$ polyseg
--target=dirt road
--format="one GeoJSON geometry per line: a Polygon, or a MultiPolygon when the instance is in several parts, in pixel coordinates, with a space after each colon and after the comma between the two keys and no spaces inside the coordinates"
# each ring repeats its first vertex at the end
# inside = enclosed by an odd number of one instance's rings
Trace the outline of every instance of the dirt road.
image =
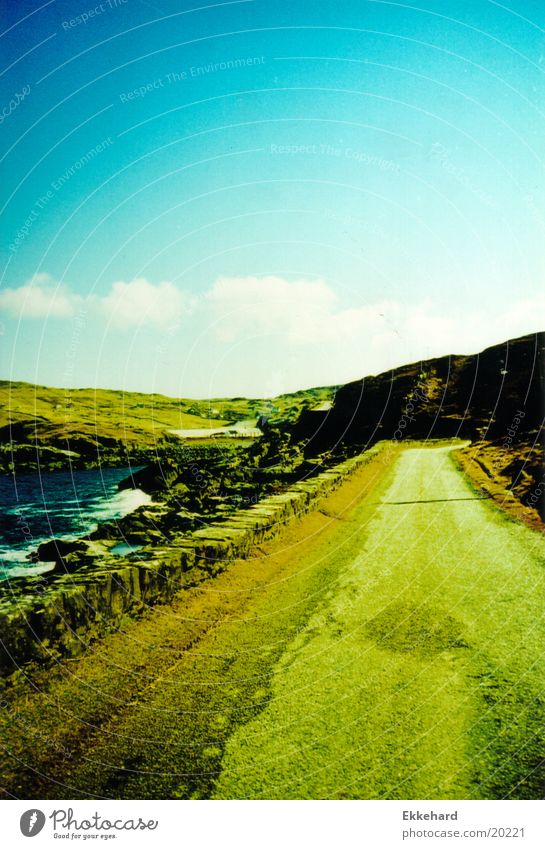
{"type": "Polygon", "coordinates": [[[6,694],[3,783],[6,794],[26,798],[483,798],[543,798],[545,783],[545,541],[541,535],[512,522],[473,490],[456,467],[450,446],[390,449],[352,477],[315,512],[299,520],[252,560],[241,562],[206,585],[181,593],[172,606],[161,608],[95,647],[92,654],[47,673],[36,672],[6,694]]]}

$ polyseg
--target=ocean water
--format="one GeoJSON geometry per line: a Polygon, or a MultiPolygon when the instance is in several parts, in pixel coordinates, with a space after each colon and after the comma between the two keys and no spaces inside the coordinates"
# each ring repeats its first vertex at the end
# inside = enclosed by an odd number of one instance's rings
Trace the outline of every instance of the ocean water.
{"type": "Polygon", "coordinates": [[[151,502],[151,498],[140,490],[124,490],[119,492],[117,487],[119,482],[138,469],[125,467],[74,471],[61,471],[0,477],[0,511],[3,519],[0,528],[0,580],[42,570],[43,566],[34,565],[26,558],[41,543],[53,537],[71,539],[86,535],[96,529],[98,523],[118,519],[142,505],[151,502]]]}

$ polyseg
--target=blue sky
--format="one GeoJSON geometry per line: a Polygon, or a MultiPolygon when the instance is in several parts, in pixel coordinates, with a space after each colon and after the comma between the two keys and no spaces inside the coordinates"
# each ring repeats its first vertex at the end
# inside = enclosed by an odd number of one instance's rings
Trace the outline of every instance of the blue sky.
{"type": "Polygon", "coordinates": [[[1,308],[3,377],[61,386],[105,386],[188,396],[271,395],[312,385],[339,383],[427,356],[468,352],[545,326],[543,285],[545,58],[545,6],[529,0],[501,4],[484,0],[422,0],[421,4],[292,0],[216,3],[119,1],[36,2],[3,3],[2,42],[5,60],[0,105],[4,176],[1,308]]]}

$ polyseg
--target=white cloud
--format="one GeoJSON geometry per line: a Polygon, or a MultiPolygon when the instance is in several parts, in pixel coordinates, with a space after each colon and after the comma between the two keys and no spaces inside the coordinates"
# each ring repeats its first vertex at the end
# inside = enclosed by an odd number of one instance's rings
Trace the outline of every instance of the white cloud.
{"type": "Polygon", "coordinates": [[[388,315],[394,313],[397,317],[400,305],[386,301],[349,308],[340,308],[338,296],[323,279],[311,280],[302,279],[290,281],[277,276],[269,276],[261,278],[249,277],[220,277],[207,294],[206,298],[216,325],[216,332],[223,342],[232,342],[245,335],[276,334],[283,336],[286,342],[294,346],[339,345],[363,336],[366,340],[378,333],[384,333],[388,328],[388,315]]]}
{"type": "Polygon", "coordinates": [[[120,281],[113,283],[110,293],[105,297],[97,299],[101,312],[108,317],[112,324],[120,328],[149,324],[158,326],[170,324],[180,318],[186,299],[183,293],[170,282],[163,282],[155,285],[143,278],[138,278],[130,282],[120,281]]]}
{"type": "Polygon", "coordinates": [[[287,342],[296,345],[321,345],[329,343],[346,343],[363,337],[367,349],[380,349],[401,342],[405,349],[458,352],[478,351],[484,345],[545,328],[545,293],[508,303],[499,300],[486,311],[486,316],[469,304],[461,305],[458,314],[445,314],[430,300],[411,305],[399,301],[387,300],[350,308],[341,308],[337,296],[324,280],[288,280],[275,276],[261,277],[220,277],[205,296],[217,324],[216,329],[223,341],[235,341],[243,336],[271,333],[282,334],[287,342]]]}
{"type": "MultiPolygon", "coordinates": [[[[70,318],[84,305],[89,316],[115,329],[150,326],[160,335],[168,331],[173,353],[170,360],[177,365],[189,356],[186,365],[198,393],[203,383],[216,382],[212,394],[250,394],[258,397],[318,384],[344,382],[418,360],[453,353],[472,353],[504,340],[545,328],[545,293],[511,300],[496,298],[485,308],[451,298],[449,310],[439,300],[431,299],[415,303],[384,299],[368,304],[354,304],[354,297],[349,298],[350,308],[324,279],[286,279],[277,275],[220,277],[199,297],[168,282],[154,284],[143,278],[113,283],[106,295],[82,298],[46,275],[38,275],[18,288],[0,290],[0,309],[17,318],[70,318]],[[192,319],[183,335],[169,331],[191,313],[192,319]]],[[[176,384],[174,364],[172,368],[172,393],[187,391],[176,384]]],[[[135,386],[141,378],[141,368],[135,376],[135,386]]],[[[171,378],[165,373],[165,389],[171,378]]]]}
{"type": "Polygon", "coordinates": [[[267,362],[248,362],[248,372],[254,375],[261,368],[265,379],[272,368],[285,375],[285,384],[293,389],[295,373],[300,385],[349,380],[386,370],[410,362],[451,353],[473,353],[493,344],[545,328],[545,293],[507,303],[499,299],[486,310],[486,315],[476,306],[466,303],[447,313],[431,300],[413,304],[387,300],[344,309],[335,293],[324,280],[288,280],[275,276],[262,277],[221,277],[211,288],[205,298],[220,341],[235,346],[246,341],[256,351],[261,350],[267,362]],[[256,348],[256,336],[264,346],[271,335],[276,338],[273,359],[266,354],[266,347],[256,348]]]}
{"type": "Polygon", "coordinates": [[[309,344],[331,330],[331,318],[334,314],[337,296],[324,280],[287,280],[278,276],[248,277],[220,277],[205,296],[216,324],[216,331],[223,341],[233,341],[243,333],[281,333],[286,335],[288,341],[294,344],[309,344]]]}
{"type": "Polygon", "coordinates": [[[104,296],[91,295],[84,299],[61,284],[56,283],[50,275],[39,274],[18,288],[6,288],[0,292],[0,310],[15,318],[70,318],[84,302],[87,309],[109,319],[114,326],[122,329],[142,325],[164,326],[179,319],[185,306],[189,305],[191,299],[168,281],[154,285],[142,277],[129,282],[119,281],[113,283],[109,292],[104,296]]]}
{"type": "Polygon", "coordinates": [[[38,274],[18,288],[6,288],[0,291],[0,310],[15,318],[65,318],[73,315],[80,299],[71,293],[64,287],[58,284],[47,274],[38,274]]]}
{"type": "Polygon", "coordinates": [[[500,299],[491,303],[484,313],[467,303],[461,306],[457,314],[446,315],[440,314],[435,306],[429,302],[401,309],[399,322],[400,330],[411,345],[420,352],[423,348],[430,351],[430,357],[447,353],[470,353],[477,352],[490,345],[533,332],[545,329],[545,294],[538,293],[535,296],[506,303],[500,299]]]}

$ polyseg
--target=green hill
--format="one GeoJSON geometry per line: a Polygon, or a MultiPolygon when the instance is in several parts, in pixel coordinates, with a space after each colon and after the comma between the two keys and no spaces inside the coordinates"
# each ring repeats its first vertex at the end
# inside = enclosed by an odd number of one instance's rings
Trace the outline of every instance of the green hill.
{"type": "Polygon", "coordinates": [[[294,421],[305,407],[314,407],[332,398],[334,389],[330,387],[305,390],[269,399],[232,398],[199,400],[116,390],[86,388],[78,389],[51,388],[22,382],[0,381],[0,469],[4,471],[66,468],[70,465],[87,468],[103,465],[119,465],[150,460],[159,448],[173,439],[172,430],[214,428],[230,423],[265,415],[271,419],[294,421]]]}

